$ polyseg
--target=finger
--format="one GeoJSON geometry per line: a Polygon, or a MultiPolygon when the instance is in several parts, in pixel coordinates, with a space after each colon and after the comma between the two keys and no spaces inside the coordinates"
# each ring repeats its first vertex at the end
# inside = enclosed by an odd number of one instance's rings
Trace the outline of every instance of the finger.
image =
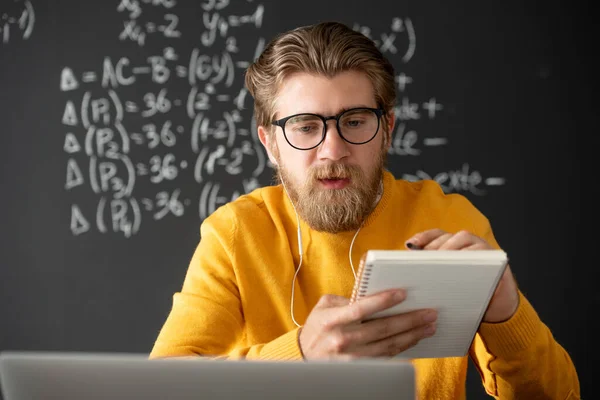
{"type": "Polygon", "coordinates": [[[335,319],[334,323],[342,325],[362,321],[373,314],[391,307],[403,301],[406,297],[406,292],[402,289],[395,289],[381,292],[370,296],[364,297],[345,307],[341,308],[335,319]]]}
{"type": "Polygon", "coordinates": [[[453,234],[449,233],[445,233],[435,239],[428,244],[423,247],[423,249],[428,250],[437,250],[441,248],[448,240],[452,238],[453,234]]]}
{"type": "Polygon", "coordinates": [[[374,319],[359,325],[352,326],[350,330],[344,333],[347,338],[349,343],[359,343],[361,344],[374,342],[397,335],[434,322],[437,320],[437,312],[433,309],[423,309],[392,316],[388,317],[374,319]]]}
{"type": "Polygon", "coordinates": [[[357,349],[350,353],[353,357],[393,357],[414,346],[422,339],[433,336],[435,334],[436,326],[435,322],[424,326],[420,326],[405,332],[374,342],[368,344],[357,349]]]}
{"type": "Polygon", "coordinates": [[[416,234],[406,241],[406,243],[410,243],[416,245],[420,247],[424,247],[432,241],[438,237],[446,233],[446,232],[440,229],[430,229],[432,230],[427,230],[416,234]]]}
{"type": "Polygon", "coordinates": [[[482,240],[481,242],[475,243],[469,246],[463,248],[460,250],[489,250],[494,248],[491,246],[486,242],[482,240]]]}
{"type": "Polygon", "coordinates": [[[455,234],[442,245],[439,249],[442,250],[459,250],[475,245],[480,246],[483,248],[487,243],[477,236],[465,230],[461,230],[455,234]]]}

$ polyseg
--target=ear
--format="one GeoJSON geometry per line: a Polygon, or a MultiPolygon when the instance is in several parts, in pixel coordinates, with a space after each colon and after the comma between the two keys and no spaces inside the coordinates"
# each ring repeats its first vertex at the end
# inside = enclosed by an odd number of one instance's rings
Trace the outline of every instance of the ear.
{"type": "Polygon", "coordinates": [[[396,120],[394,110],[393,112],[393,108],[387,115],[387,131],[386,140],[387,140],[386,144],[386,148],[389,149],[391,145],[392,141],[393,130],[394,130],[396,120]]]}
{"type": "Polygon", "coordinates": [[[266,151],[268,156],[271,163],[276,166],[278,165],[277,160],[275,156],[271,150],[276,146],[274,135],[269,135],[267,129],[263,126],[258,126],[258,133],[259,139],[266,151]]]}

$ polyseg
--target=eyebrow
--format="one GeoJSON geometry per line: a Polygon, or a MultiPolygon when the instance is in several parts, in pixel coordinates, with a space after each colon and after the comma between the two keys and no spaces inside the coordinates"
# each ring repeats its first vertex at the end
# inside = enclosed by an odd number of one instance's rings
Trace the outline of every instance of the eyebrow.
{"type": "MultiPolygon", "coordinates": [[[[337,110],[337,111],[334,115],[338,115],[342,113],[351,109],[358,108],[378,108],[376,107],[375,107],[363,104],[355,104],[345,107],[343,107],[337,110]]],[[[301,112],[297,112],[293,114],[289,114],[292,115],[305,113],[310,114],[324,115],[323,113],[313,112],[303,111],[301,112]]],[[[275,120],[279,119],[278,115],[276,115],[280,113],[275,113],[274,120],[275,120]]]]}
{"type": "Polygon", "coordinates": [[[353,105],[348,107],[344,107],[338,110],[338,112],[334,114],[336,115],[342,113],[351,109],[358,108],[377,108],[363,104],[359,104],[357,105],[353,105]]]}

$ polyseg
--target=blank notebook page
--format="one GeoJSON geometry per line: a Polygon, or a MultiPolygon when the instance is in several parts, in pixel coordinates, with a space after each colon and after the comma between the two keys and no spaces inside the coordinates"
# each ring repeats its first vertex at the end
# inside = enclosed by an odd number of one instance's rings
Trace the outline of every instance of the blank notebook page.
{"type": "Polygon", "coordinates": [[[402,353],[399,357],[407,358],[454,357],[466,355],[487,306],[506,264],[505,259],[501,257],[491,257],[487,260],[473,257],[469,260],[453,260],[458,252],[454,251],[450,258],[445,260],[375,261],[367,261],[363,271],[364,279],[360,296],[374,293],[388,289],[401,287],[406,289],[407,297],[402,303],[376,314],[372,318],[425,308],[433,308],[438,310],[437,329],[433,337],[422,339],[418,344],[402,353]]]}

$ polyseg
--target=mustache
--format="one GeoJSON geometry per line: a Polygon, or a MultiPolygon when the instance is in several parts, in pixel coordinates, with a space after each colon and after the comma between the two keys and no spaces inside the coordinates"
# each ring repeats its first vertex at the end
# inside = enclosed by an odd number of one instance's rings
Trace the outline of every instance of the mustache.
{"type": "Polygon", "coordinates": [[[327,179],[340,179],[355,178],[361,176],[361,170],[359,166],[339,163],[334,164],[327,164],[316,166],[311,167],[309,171],[309,178],[314,180],[327,179]]]}

